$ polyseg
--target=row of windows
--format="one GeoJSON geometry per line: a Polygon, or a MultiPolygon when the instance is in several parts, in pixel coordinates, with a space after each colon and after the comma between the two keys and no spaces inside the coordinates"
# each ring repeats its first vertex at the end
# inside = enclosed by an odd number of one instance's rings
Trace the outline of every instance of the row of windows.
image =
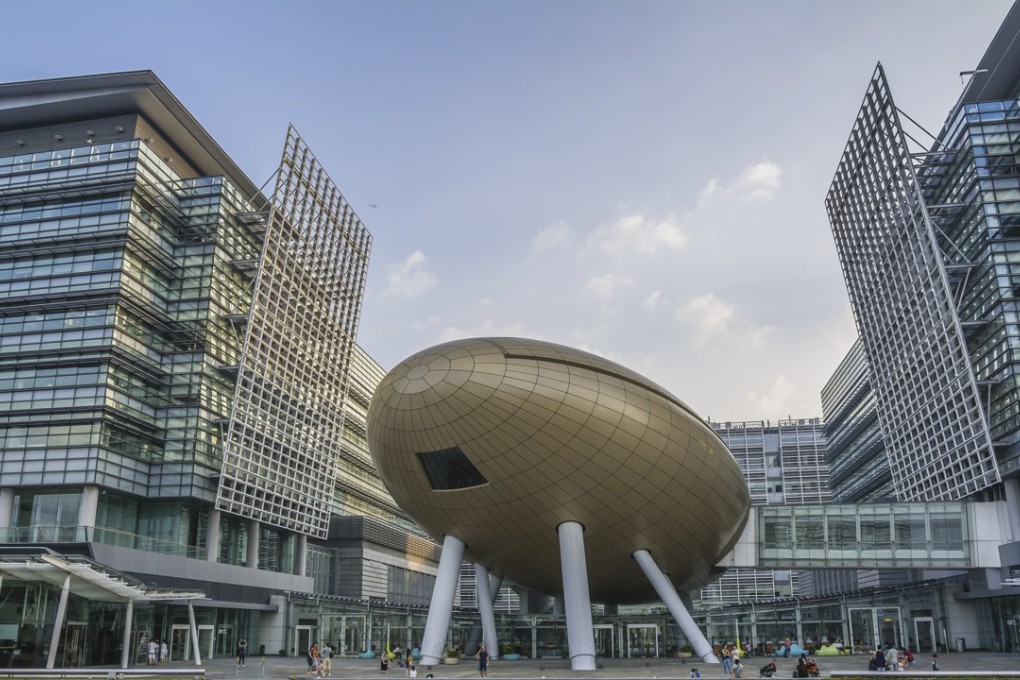
{"type": "Polygon", "coordinates": [[[63,310],[40,313],[13,314],[0,318],[0,334],[62,330],[78,328],[93,328],[107,325],[113,323],[109,307],[97,307],[92,309],[63,310]]]}
{"type": "Polygon", "coordinates": [[[130,206],[130,199],[124,194],[87,199],[25,204],[12,204],[0,207],[0,225],[17,223],[46,221],[74,217],[95,216],[112,213],[124,213],[130,206]]]}
{"type": "Polygon", "coordinates": [[[0,157],[0,174],[6,174],[73,165],[80,165],[94,163],[105,163],[111,160],[122,160],[132,156],[129,152],[139,146],[138,139],[129,141],[99,144],[90,144],[77,147],[0,157]]]}
{"type": "Polygon", "coordinates": [[[52,169],[44,171],[36,171],[22,174],[0,175],[0,189],[42,185],[55,182],[62,182],[74,179],[96,178],[128,173],[134,169],[135,161],[124,161],[122,162],[113,162],[103,165],[93,165],[52,169]]]}

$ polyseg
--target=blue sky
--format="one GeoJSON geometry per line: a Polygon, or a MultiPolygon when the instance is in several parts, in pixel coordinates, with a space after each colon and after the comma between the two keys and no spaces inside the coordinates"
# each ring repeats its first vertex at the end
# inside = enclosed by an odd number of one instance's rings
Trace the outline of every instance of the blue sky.
{"type": "Polygon", "coordinates": [[[420,349],[457,337],[504,334],[545,339],[597,352],[644,374],[714,421],[821,416],[819,391],[856,336],[823,202],[868,80],[878,60],[885,66],[898,106],[935,133],[961,90],[960,71],[973,69],[1012,3],[1008,0],[703,1],[341,2],[13,2],[0,6],[6,30],[0,48],[0,82],[151,68],[259,185],[277,166],[287,123],[293,122],[375,237],[359,341],[386,369],[420,349]]]}

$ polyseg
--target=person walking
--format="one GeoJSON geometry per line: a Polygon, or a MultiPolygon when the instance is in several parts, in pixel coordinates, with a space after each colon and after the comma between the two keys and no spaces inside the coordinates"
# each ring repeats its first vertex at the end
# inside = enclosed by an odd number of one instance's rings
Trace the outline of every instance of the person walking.
{"type": "Polygon", "coordinates": [[[723,667],[722,669],[724,674],[727,678],[732,678],[732,659],[730,645],[727,644],[723,646],[721,653],[722,658],[721,659],[723,667]]]}
{"type": "Polygon", "coordinates": [[[487,678],[487,668],[489,657],[489,655],[485,648],[484,642],[480,646],[476,656],[479,661],[479,678],[487,678]]]}
{"type": "Polygon", "coordinates": [[[168,645],[165,639],[160,641],[159,646],[159,655],[160,665],[168,665],[168,645]]]}
{"type": "Polygon", "coordinates": [[[147,645],[147,665],[152,666],[156,665],[156,656],[158,647],[156,641],[150,639],[147,645]]]}
{"type": "Polygon", "coordinates": [[[320,650],[321,668],[321,675],[326,676],[331,676],[333,651],[328,642],[324,642],[320,650]]]}

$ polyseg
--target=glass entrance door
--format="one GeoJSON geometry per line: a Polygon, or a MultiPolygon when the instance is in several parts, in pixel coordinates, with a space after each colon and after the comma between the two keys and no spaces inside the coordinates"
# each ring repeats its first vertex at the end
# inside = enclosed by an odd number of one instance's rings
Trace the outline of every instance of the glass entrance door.
{"type": "Polygon", "coordinates": [[[911,651],[915,653],[922,652],[935,652],[935,636],[934,621],[933,617],[917,617],[913,619],[914,631],[914,637],[917,642],[917,648],[911,651]]]}
{"type": "Polygon", "coordinates": [[[168,661],[186,661],[191,659],[190,634],[190,626],[186,624],[173,624],[171,632],[171,639],[168,652],[169,657],[168,661]]]}
{"type": "Polygon", "coordinates": [[[659,657],[659,628],[658,624],[627,624],[628,638],[628,657],[659,657]]]}
{"type": "Polygon", "coordinates": [[[362,651],[367,650],[366,619],[364,616],[348,616],[344,618],[342,642],[340,652],[340,656],[356,655],[362,651]]]}
{"type": "Polygon", "coordinates": [[[236,651],[236,643],[233,636],[231,626],[219,626],[216,631],[216,639],[214,653],[217,658],[229,658],[234,656],[236,651]]]}
{"type": "Polygon", "coordinates": [[[302,658],[306,657],[309,649],[314,642],[315,626],[305,625],[300,625],[295,627],[295,648],[294,655],[302,658]]]}
{"type": "Polygon", "coordinates": [[[78,667],[86,665],[87,661],[87,622],[68,622],[63,637],[63,643],[62,666],[67,667],[78,667]]]}
{"type": "Polygon", "coordinates": [[[213,658],[215,640],[214,635],[215,626],[211,625],[198,625],[199,649],[204,658],[213,658]]]}
{"type": "Polygon", "coordinates": [[[595,644],[596,657],[609,658],[615,658],[615,644],[613,626],[612,624],[600,624],[594,626],[595,644]]]}
{"type": "Polygon", "coordinates": [[[877,625],[875,621],[875,612],[873,608],[847,608],[850,622],[850,639],[855,653],[867,653],[877,649],[877,625]]]}

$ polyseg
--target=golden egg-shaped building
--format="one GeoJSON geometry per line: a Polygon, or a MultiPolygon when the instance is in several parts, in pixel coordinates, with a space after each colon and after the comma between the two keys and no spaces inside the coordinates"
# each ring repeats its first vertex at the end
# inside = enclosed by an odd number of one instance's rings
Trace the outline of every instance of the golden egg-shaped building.
{"type": "Polygon", "coordinates": [[[704,421],[675,396],[638,374],[596,355],[546,342],[514,338],[476,338],[445,343],[417,353],[393,368],[378,387],[368,411],[368,442],[380,475],[399,506],[436,537],[452,535],[464,543],[464,557],[515,583],[551,595],[563,592],[558,527],[566,521],[581,524],[591,600],[604,603],[656,602],[658,594],[631,555],[645,550],[679,591],[692,590],[714,578],[713,568],[737,541],[749,511],[750,497],[742,474],[731,453],[704,421]]]}

